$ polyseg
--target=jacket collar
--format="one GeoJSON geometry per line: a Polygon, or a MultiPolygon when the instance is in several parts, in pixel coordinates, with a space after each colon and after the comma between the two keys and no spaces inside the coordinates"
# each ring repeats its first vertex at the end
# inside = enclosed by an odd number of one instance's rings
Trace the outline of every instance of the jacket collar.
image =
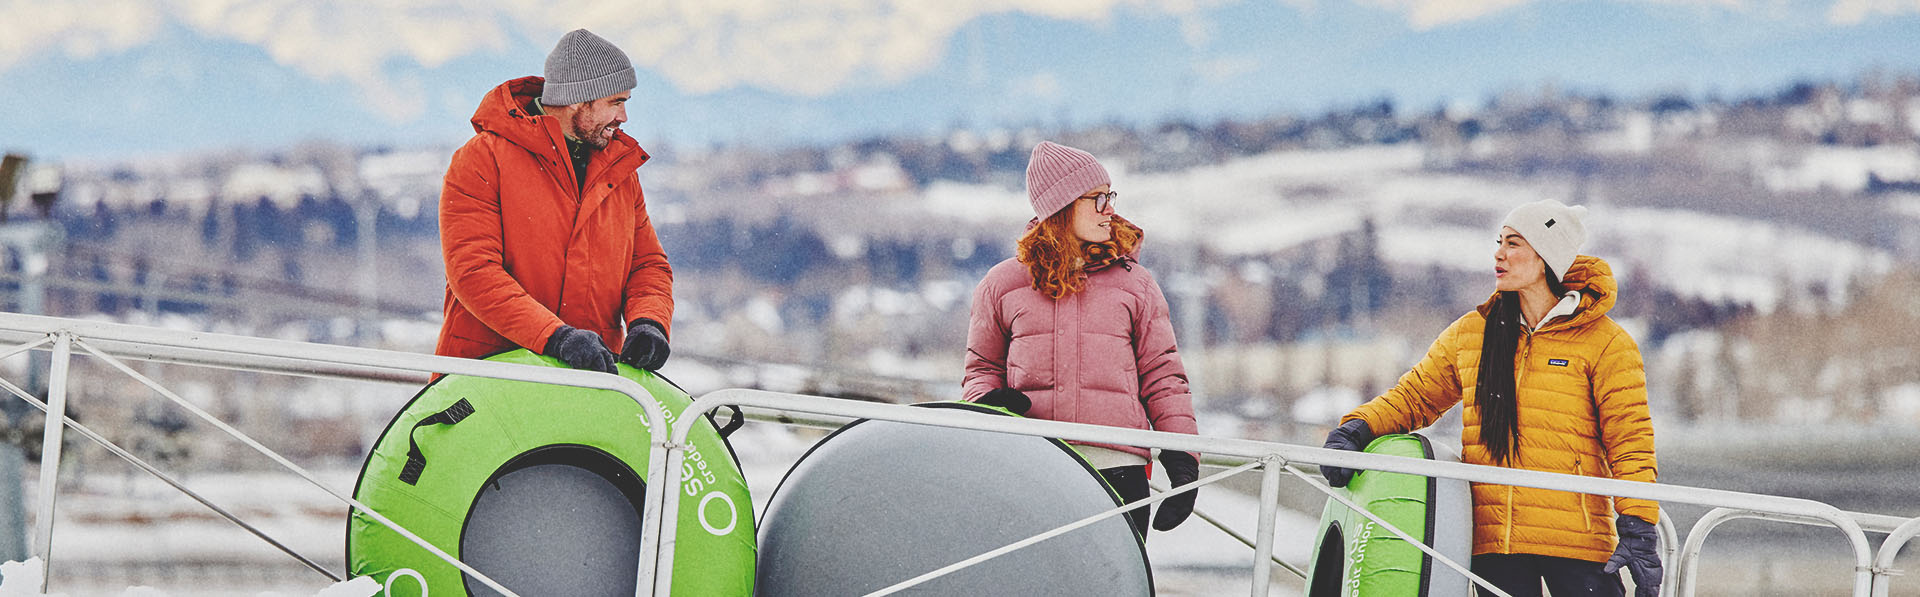
{"type": "MultiPolygon", "coordinates": [[[[1572,311],[1570,317],[1560,313],[1568,300],[1564,298],[1543,319],[1538,331],[1577,327],[1596,321],[1607,315],[1616,302],[1616,281],[1608,262],[1596,257],[1579,255],[1561,278],[1570,295],[1577,294],[1579,303],[1572,311]]],[[[1476,309],[1483,317],[1489,314],[1494,300],[1500,294],[1496,292],[1476,309]]]]}
{"type": "Polygon", "coordinates": [[[1543,328],[1557,318],[1574,314],[1581,301],[1581,294],[1576,291],[1569,290],[1542,318],[1538,328],[1543,328]]]}
{"type": "MultiPolygon", "coordinates": [[[[529,76],[507,81],[495,87],[484,97],[471,119],[475,132],[494,134],[531,153],[545,157],[558,163],[567,163],[566,140],[559,120],[551,115],[529,113],[527,106],[539,97],[544,87],[544,78],[537,76],[529,76]]],[[[588,185],[606,172],[623,174],[644,164],[650,157],[626,131],[617,131],[607,147],[594,152],[588,171],[588,185]]]]}
{"type": "MultiPolygon", "coordinates": [[[[1112,254],[1103,259],[1089,263],[1085,270],[1090,273],[1103,270],[1116,266],[1131,270],[1131,263],[1138,262],[1138,256],[1144,241],[1144,231],[1130,221],[1116,215],[1111,218],[1111,227],[1117,232],[1124,228],[1137,239],[1125,254],[1112,254]]],[[[1090,255],[1113,253],[1119,249],[1118,242],[1111,240],[1103,243],[1095,243],[1088,245],[1090,255]],[[1103,246],[1105,250],[1097,253],[1092,249],[1103,246]]]]}
{"type": "MultiPolygon", "coordinates": [[[[1115,215],[1112,219],[1114,226],[1129,228],[1138,238],[1130,249],[1125,254],[1111,256],[1105,259],[1095,261],[1091,260],[1083,269],[1089,273],[1105,270],[1115,265],[1119,265],[1130,271],[1131,267],[1130,263],[1137,263],[1139,254],[1144,243],[1144,230],[1124,218],[1115,215]]],[[[1040,219],[1036,217],[1029,220],[1025,227],[1025,231],[1029,232],[1040,225],[1040,219]]],[[[1110,241],[1105,243],[1098,243],[1114,249],[1118,243],[1110,241]]]]}

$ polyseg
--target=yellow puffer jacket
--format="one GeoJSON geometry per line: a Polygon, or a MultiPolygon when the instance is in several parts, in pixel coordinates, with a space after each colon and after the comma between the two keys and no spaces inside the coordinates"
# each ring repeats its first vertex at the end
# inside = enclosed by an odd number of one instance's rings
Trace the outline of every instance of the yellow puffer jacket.
{"type": "MultiPolygon", "coordinates": [[[[1576,314],[1551,320],[1521,338],[1515,365],[1519,436],[1511,466],[1524,469],[1648,482],[1656,482],[1655,442],[1648,411],[1642,358],[1633,339],[1606,315],[1616,300],[1616,285],[1609,266],[1597,257],[1579,256],[1564,277],[1566,288],[1582,293],[1576,314]]],[[[1530,488],[1474,483],[1474,554],[1533,554],[1605,562],[1614,550],[1613,511],[1658,523],[1656,502],[1530,488]]],[[[1363,419],[1375,434],[1401,433],[1426,427],[1464,397],[1462,461],[1474,464],[1493,464],[1487,446],[1481,441],[1475,392],[1484,328],[1492,300],[1458,319],[1433,343],[1426,356],[1388,392],[1364,404],[1341,420],[1363,419]]]]}

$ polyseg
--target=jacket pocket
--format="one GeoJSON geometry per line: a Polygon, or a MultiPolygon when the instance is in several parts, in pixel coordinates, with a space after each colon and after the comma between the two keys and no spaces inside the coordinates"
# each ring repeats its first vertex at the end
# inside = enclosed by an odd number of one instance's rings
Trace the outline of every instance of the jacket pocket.
{"type": "MultiPolygon", "coordinates": [[[[1594,513],[1593,501],[1597,496],[1585,493],[1580,493],[1580,516],[1583,522],[1585,532],[1590,533],[1594,531],[1593,525],[1594,513]]],[[[1586,477],[1590,476],[1585,469],[1584,458],[1576,457],[1575,472],[1578,476],[1586,477]]]]}
{"type": "Polygon", "coordinates": [[[1021,365],[1009,360],[1006,365],[1006,377],[1005,382],[1007,387],[1014,389],[1023,390],[1031,389],[1032,381],[1026,371],[1021,365]]]}
{"type": "MultiPolygon", "coordinates": [[[[1616,497],[1602,494],[1581,494],[1584,512],[1589,532],[1596,532],[1610,537],[1613,533],[1613,510],[1616,497]]],[[[1584,470],[1584,458],[1582,475],[1600,479],[1612,478],[1607,473],[1604,462],[1595,462],[1595,470],[1590,473],[1584,470]]]]}
{"type": "MultiPolygon", "coordinates": [[[[468,328],[481,333],[475,334],[464,333],[464,329],[450,330],[446,333],[438,354],[458,356],[469,358],[483,358],[499,352],[510,351],[521,346],[479,323],[478,328],[468,328]],[[476,335],[486,335],[492,338],[475,338],[476,335]]],[[[528,349],[539,355],[544,347],[528,349]]]]}
{"type": "Polygon", "coordinates": [[[1046,337],[1015,337],[1009,344],[1006,360],[1007,382],[1010,387],[1024,391],[1055,386],[1051,347],[1046,337]]]}

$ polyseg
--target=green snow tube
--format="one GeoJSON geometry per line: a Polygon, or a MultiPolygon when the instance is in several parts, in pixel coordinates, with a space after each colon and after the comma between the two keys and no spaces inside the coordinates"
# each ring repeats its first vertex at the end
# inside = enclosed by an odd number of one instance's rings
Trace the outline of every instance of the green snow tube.
{"type": "MultiPolygon", "coordinates": [[[[1308,597],[1365,597],[1468,596],[1470,582],[1463,576],[1336,500],[1327,500],[1308,578],[1308,597]]],[[[1468,565],[1471,554],[1472,510],[1470,489],[1464,481],[1376,471],[1360,471],[1345,488],[1333,489],[1398,528],[1462,565],[1468,565]]],[[[1378,437],[1364,450],[1369,453],[1451,461],[1458,457],[1419,434],[1398,434],[1378,437]]]]}
{"type": "MultiPolygon", "coordinates": [[[[450,374],[425,387],[385,428],[363,467],[354,495],[357,500],[523,596],[632,596],[635,590],[650,433],[644,413],[631,397],[615,392],[450,374]]],[[[720,432],[712,425],[696,425],[683,469],[673,580],[675,594],[731,596],[752,594],[756,548],[752,503],[742,474],[720,432]]],[[[357,510],[348,517],[346,558],[349,574],[381,580],[391,597],[426,595],[437,597],[499,594],[357,510]]],[[[654,374],[620,364],[620,374],[646,388],[672,421],[692,402],[686,393],[654,374]]],[[[556,359],[518,349],[486,359],[505,363],[562,366],[556,359]]]]}

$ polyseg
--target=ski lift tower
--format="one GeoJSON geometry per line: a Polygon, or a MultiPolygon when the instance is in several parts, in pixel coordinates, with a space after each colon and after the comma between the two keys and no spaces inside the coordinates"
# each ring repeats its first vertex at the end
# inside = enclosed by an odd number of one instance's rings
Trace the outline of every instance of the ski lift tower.
{"type": "MultiPolygon", "coordinates": [[[[0,159],[0,243],[15,259],[0,259],[0,275],[11,279],[17,289],[11,298],[0,296],[0,303],[12,298],[12,310],[26,314],[46,314],[46,277],[62,236],[51,212],[64,185],[60,171],[56,167],[46,166],[29,169],[27,156],[10,153],[0,159]],[[25,189],[37,213],[37,218],[13,219],[8,216],[12,202],[18,189],[25,189]]],[[[22,447],[10,442],[0,442],[0,561],[24,561],[29,555],[26,544],[25,505],[21,494],[25,463],[22,447]]],[[[42,351],[31,351],[24,390],[44,398],[51,355],[42,351]]],[[[17,429],[25,423],[21,419],[31,408],[23,401],[0,396],[0,428],[17,429]]],[[[26,439],[31,434],[23,433],[18,436],[26,439]]]]}

